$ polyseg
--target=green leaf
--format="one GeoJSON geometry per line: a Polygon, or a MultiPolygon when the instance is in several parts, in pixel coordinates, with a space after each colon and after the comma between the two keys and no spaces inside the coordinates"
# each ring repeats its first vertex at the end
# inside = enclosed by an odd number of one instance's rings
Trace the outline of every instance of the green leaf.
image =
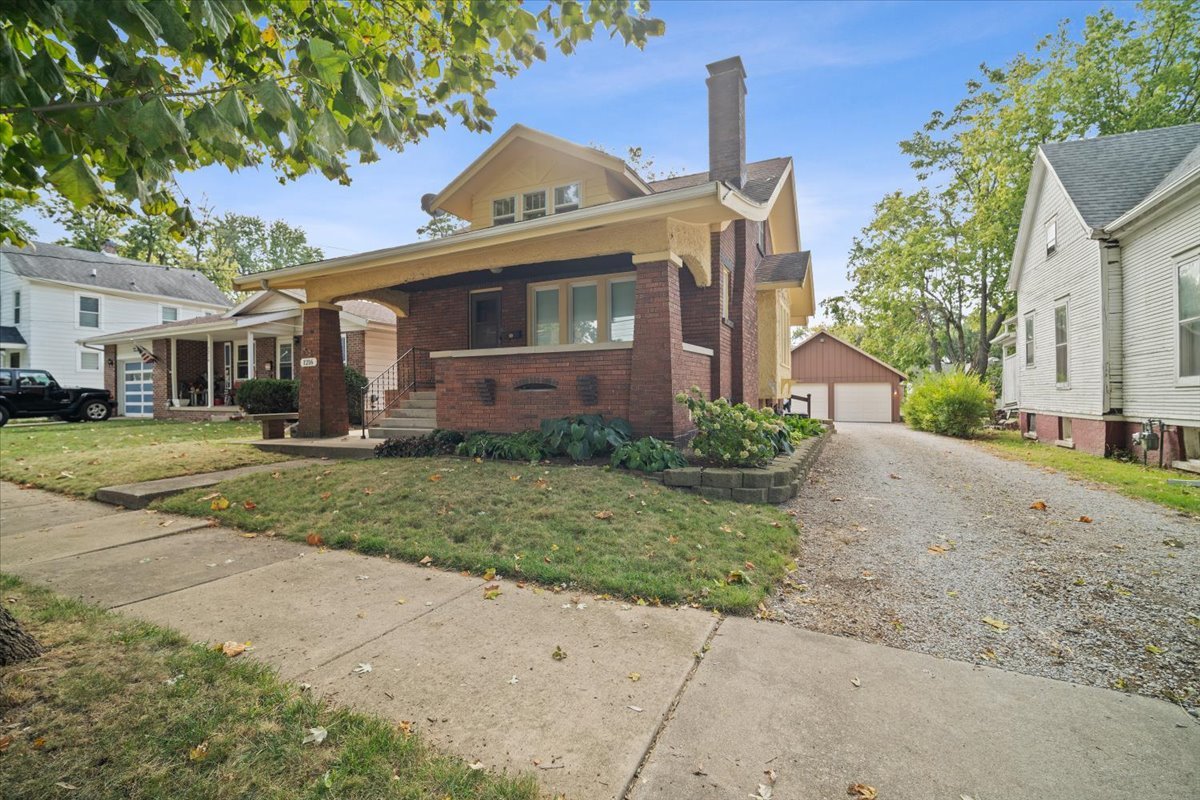
{"type": "Polygon", "coordinates": [[[81,156],[73,156],[48,173],[45,179],[65,198],[78,208],[91,204],[102,198],[104,194],[103,188],[81,156]]]}
{"type": "Polygon", "coordinates": [[[342,82],[343,93],[357,100],[362,107],[364,113],[368,115],[374,113],[380,99],[380,93],[378,88],[351,67],[343,73],[342,82]]]}
{"type": "Polygon", "coordinates": [[[293,104],[289,96],[285,93],[276,80],[266,79],[256,85],[252,91],[252,95],[260,104],[265,112],[275,118],[282,121],[293,114],[293,104]]]}
{"type": "Polygon", "coordinates": [[[146,151],[157,151],[186,138],[182,120],[168,108],[162,98],[158,97],[149,101],[140,108],[133,117],[130,132],[140,139],[146,151]]]}
{"type": "Polygon", "coordinates": [[[325,110],[316,120],[311,132],[318,145],[331,153],[341,152],[347,146],[347,138],[346,134],[337,121],[332,112],[325,110]]]}
{"type": "Polygon", "coordinates": [[[237,90],[229,90],[215,106],[216,113],[224,120],[237,129],[246,131],[249,127],[249,117],[237,90]]]}
{"type": "Polygon", "coordinates": [[[344,52],[337,50],[333,44],[320,38],[313,38],[308,43],[308,49],[309,59],[316,71],[322,82],[330,86],[339,86],[341,75],[349,61],[349,56],[344,52]]]}

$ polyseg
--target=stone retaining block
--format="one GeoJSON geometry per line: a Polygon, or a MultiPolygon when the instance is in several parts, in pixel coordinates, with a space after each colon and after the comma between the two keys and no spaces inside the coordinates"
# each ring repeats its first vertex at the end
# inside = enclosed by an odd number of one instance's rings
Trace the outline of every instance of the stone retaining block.
{"type": "Polygon", "coordinates": [[[667,470],[662,473],[664,485],[692,491],[711,499],[729,499],[744,503],[782,503],[797,495],[800,487],[832,431],[832,427],[827,425],[827,432],[821,436],[807,439],[789,456],[780,456],[764,467],[750,468],[694,467],[667,470]]]}

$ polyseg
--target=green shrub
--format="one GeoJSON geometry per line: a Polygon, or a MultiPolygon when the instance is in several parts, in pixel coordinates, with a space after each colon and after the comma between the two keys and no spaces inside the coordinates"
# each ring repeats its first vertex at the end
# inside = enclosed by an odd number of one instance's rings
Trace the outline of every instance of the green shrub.
{"type": "Polygon", "coordinates": [[[427,457],[453,454],[459,444],[464,441],[464,436],[456,431],[436,429],[430,433],[417,437],[388,439],[375,447],[374,453],[377,458],[388,457],[427,457]]]}
{"type": "Polygon", "coordinates": [[[363,391],[369,383],[368,379],[354,368],[347,365],[344,369],[344,378],[347,396],[347,405],[350,425],[361,426],[363,421],[362,407],[363,397],[363,391]]]}
{"type": "Polygon", "coordinates": [[[687,462],[683,455],[669,443],[652,437],[644,437],[638,440],[624,443],[616,447],[611,458],[611,466],[651,473],[660,472],[664,470],[686,467],[687,462]]]}
{"type": "Polygon", "coordinates": [[[913,428],[961,438],[970,438],[990,419],[994,405],[994,394],[990,388],[974,376],[956,370],[947,372],[927,372],[918,378],[911,387],[901,409],[906,423],[913,428]]]}
{"type": "Polygon", "coordinates": [[[247,414],[289,413],[298,411],[299,403],[299,380],[268,379],[250,379],[241,382],[236,391],[236,402],[247,414]]]}
{"type": "Polygon", "coordinates": [[[576,462],[609,454],[615,448],[628,442],[633,434],[630,424],[622,418],[615,418],[606,422],[601,415],[582,415],[578,416],[543,420],[539,429],[545,440],[544,449],[550,455],[566,456],[576,462]]]}
{"type": "Polygon", "coordinates": [[[793,445],[799,444],[805,439],[821,435],[824,431],[824,426],[819,420],[793,415],[786,415],[781,418],[789,432],[789,437],[793,445]]]}
{"type": "Polygon", "coordinates": [[[455,449],[456,454],[470,457],[531,462],[540,460],[548,456],[545,447],[545,439],[540,431],[526,431],[513,434],[499,434],[483,432],[470,433],[455,449]]]}
{"type": "Polygon", "coordinates": [[[698,431],[691,444],[696,455],[728,466],[761,466],[779,454],[792,452],[789,431],[779,416],[769,409],[755,409],[743,403],[732,405],[724,398],[711,401],[704,399],[699,389],[694,386],[689,393],[680,393],[676,398],[677,402],[686,405],[698,431]]]}

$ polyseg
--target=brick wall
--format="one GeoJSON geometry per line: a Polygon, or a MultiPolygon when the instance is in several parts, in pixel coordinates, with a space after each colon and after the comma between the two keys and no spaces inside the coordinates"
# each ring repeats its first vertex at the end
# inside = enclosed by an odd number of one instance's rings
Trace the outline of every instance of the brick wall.
{"type": "Polygon", "coordinates": [[[104,388],[110,392],[113,398],[119,400],[119,391],[121,387],[121,382],[118,374],[117,351],[116,345],[106,345],[104,348],[103,358],[104,380],[104,388]]]}
{"type": "Polygon", "coordinates": [[[702,354],[687,351],[683,351],[680,357],[676,394],[680,391],[688,391],[693,386],[698,387],[706,398],[712,397],[711,390],[711,379],[712,375],[711,364],[712,357],[702,354]]]}
{"type": "MultiPolygon", "coordinates": [[[[737,219],[721,234],[732,239],[735,257],[733,301],[730,311],[732,325],[731,350],[731,386],[730,399],[735,402],[744,402],[754,406],[758,405],[758,352],[757,329],[756,270],[761,257],[757,245],[757,227],[761,224],[737,219]]],[[[722,254],[728,243],[722,241],[722,254]]]]}
{"type": "Polygon", "coordinates": [[[254,358],[254,368],[253,377],[267,379],[276,377],[275,363],[277,356],[276,337],[255,337],[254,358]],[[271,362],[272,368],[267,370],[267,362],[271,362]]]}
{"type": "Polygon", "coordinates": [[[157,360],[154,365],[152,370],[154,416],[164,418],[169,407],[170,389],[170,372],[173,367],[170,357],[171,353],[169,339],[157,339],[152,342],[151,351],[157,360]]]}
{"type": "Polygon", "coordinates": [[[629,418],[631,349],[606,350],[433,359],[437,398],[437,423],[439,427],[461,431],[486,430],[497,432],[514,432],[536,428],[543,419],[579,414],[601,414],[607,417],[629,418]],[[595,375],[599,397],[594,405],[587,404],[581,394],[576,378],[595,375]],[[481,384],[486,379],[495,380],[495,404],[486,404],[481,395],[481,384]],[[553,389],[522,390],[515,387],[531,380],[547,379],[555,385],[553,389]]]}
{"type": "Polygon", "coordinates": [[[353,331],[346,334],[346,345],[347,357],[346,364],[365,376],[366,370],[366,331],[353,331]]]}

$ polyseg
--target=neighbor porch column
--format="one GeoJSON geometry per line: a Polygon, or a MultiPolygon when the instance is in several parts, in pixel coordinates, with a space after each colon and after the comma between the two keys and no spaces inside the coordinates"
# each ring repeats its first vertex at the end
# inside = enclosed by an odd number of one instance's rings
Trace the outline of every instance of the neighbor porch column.
{"type": "Polygon", "coordinates": [[[636,276],[634,330],[630,384],[630,422],[637,436],[649,435],[671,441],[686,434],[690,427],[686,408],[675,403],[674,394],[690,387],[678,385],[682,350],[679,261],[673,254],[668,260],[639,263],[635,255],[636,276]]]}
{"type": "Polygon", "coordinates": [[[247,375],[248,379],[252,379],[256,378],[256,358],[254,334],[252,330],[247,330],[247,375]]]}
{"type": "Polygon", "coordinates": [[[170,339],[171,347],[171,370],[169,374],[170,386],[170,404],[173,408],[178,406],[178,385],[177,366],[178,362],[177,353],[177,339],[173,337],[170,339]]]}
{"type": "Polygon", "coordinates": [[[341,353],[340,330],[340,308],[333,304],[321,302],[303,304],[303,331],[300,348],[299,372],[300,380],[299,423],[296,435],[301,437],[320,438],[343,436],[349,432],[347,398],[341,353]]]}
{"type": "Polygon", "coordinates": [[[215,406],[214,385],[214,370],[213,347],[212,334],[206,334],[206,353],[207,357],[206,374],[207,386],[206,397],[207,401],[206,406],[211,407],[215,406]]]}

